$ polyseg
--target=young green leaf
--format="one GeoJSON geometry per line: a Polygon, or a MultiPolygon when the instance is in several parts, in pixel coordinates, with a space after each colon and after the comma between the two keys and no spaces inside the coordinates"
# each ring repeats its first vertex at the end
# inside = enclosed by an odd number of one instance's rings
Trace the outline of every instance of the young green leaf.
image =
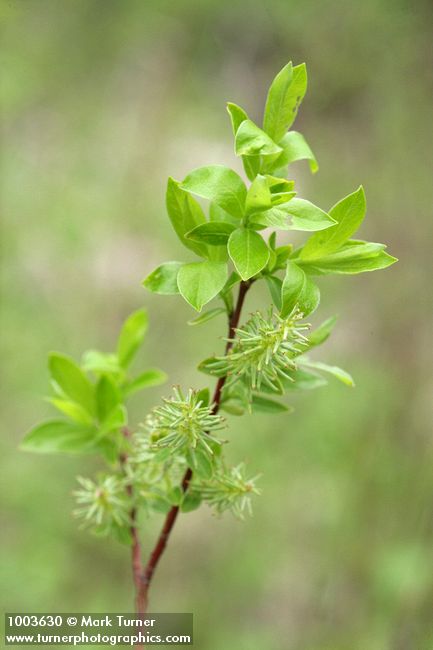
{"type": "Polygon", "coordinates": [[[304,288],[306,277],[303,270],[293,262],[289,261],[287,264],[285,277],[281,287],[281,309],[280,314],[283,319],[288,316],[298,304],[300,296],[304,288]]]}
{"type": "Polygon", "coordinates": [[[117,404],[109,414],[105,418],[101,424],[99,434],[101,437],[111,432],[119,429],[127,425],[127,412],[125,406],[122,404],[117,404]]]}
{"type": "Polygon", "coordinates": [[[270,227],[275,227],[284,230],[315,231],[326,229],[335,226],[335,222],[331,216],[310,202],[304,199],[292,198],[289,202],[282,204],[260,213],[255,213],[250,220],[255,223],[270,227]]]}
{"type": "Polygon", "coordinates": [[[224,221],[211,221],[196,227],[186,234],[186,238],[196,241],[211,245],[212,246],[217,246],[226,244],[230,235],[236,228],[236,226],[224,221]]]}
{"type": "MultiPolygon", "coordinates": [[[[263,157],[259,155],[243,155],[242,158],[244,169],[247,176],[250,181],[253,181],[257,175],[260,173],[262,165],[263,157]]],[[[274,157],[270,156],[265,159],[270,162],[274,157]]],[[[278,157],[277,155],[274,156],[278,157]]]]}
{"type": "Polygon", "coordinates": [[[180,506],[180,511],[183,513],[187,513],[195,510],[199,508],[202,502],[202,496],[197,492],[192,492],[189,490],[184,496],[182,502],[180,506]]]}
{"type": "Polygon", "coordinates": [[[166,206],[169,217],[173,227],[178,237],[185,247],[187,247],[201,257],[207,257],[207,247],[204,245],[185,238],[185,234],[198,225],[207,222],[204,213],[197,201],[181,188],[179,183],[170,177],[168,181],[166,195],[166,206]]]}
{"type": "Polygon", "coordinates": [[[268,262],[266,266],[266,271],[271,273],[272,272],[273,272],[276,266],[277,258],[276,254],[274,250],[271,246],[268,246],[269,250],[269,257],[268,262]]]}
{"type": "Polygon", "coordinates": [[[307,259],[297,258],[296,262],[310,274],[355,274],[385,268],[395,263],[397,259],[388,254],[383,249],[386,247],[382,244],[355,241],[350,240],[334,253],[322,258],[307,259]]]}
{"type": "Polygon", "coordinates": [[[180,270],[178,276],[178,285],[180,293],[191,306],[198,311],[201,311],[202,307],[218,294],[224,286],[227,278],[227,265],[223,262],[204,261],[204,262],[185,264],[180,270]]]}
{"type": "Polygon", "coordinates": [[[260,155],[264,156],[273,155],[279,156],[283,149],[275,143],[266,133],[250,120],[245,120],[240,125],[236,133],[235,140],[235,153],[239,156],[255,156],[260,155]]]}
{"type": "Polygon", "coordinates": [[[301,312],[306,316],[313,312],[317,307],[320,301],[320,292],[318,288],[297,264],[292,261],[287,262],[286,274],[281,289],[281,309],[280,314],[283,319],[291,314],[295,307],[298,307],[301,312]]]}
{"type": "Polygon", "coordinates": [[[266,174],[265,177],[268,185],[270,189],[272,195],[278,195],[281,193],[293,192],[295,185],[294,181],[279,177],[268,174],[266,174]]]}
{"type": "Polygon", "coordinates": [[[125,396],[129,396],[142,389],[159,385],[163,383],[167,380],[167,374],[156,368],[150,368],[140,374],[131,381],[127,383],[123,389],[123,393],[125,396]]]}
{"type": "Polygon", "coordinates": [[[305,367],[310,368],[317,369],[332,375],[347,386],[354,387],[355,385],[354,381],[350,374],[338,367],[329,365],[322,362],[312,361],[304,357],[299,357],[299,364],[305,367]]]}
{"type": "Polygon", "coordinates": [[[246,207],[246,213],[249,214],[253,212],[257,212],[271,208],[271,193],[268,182],[265,176],[258,175],[254,180],[247,192],[245,207],[246,207]]]}
{"type": "Polygon", "coordinates": [[[187,322],[190,326],[194,326],[202,324],[210,320],[223,313],[226,313],[226,309],[222,307],[218,307],[203,313],[194,319],[187,322]]]}
{"type": "Polygon", "coordinates": [[[121,394],[117,386],[108,376],[104,375],[99,380],[96,387],[96,397],[98,417],[101,422],[105,420],[106,418],[121,401],[121,394]]]}
{"type": "Polygon", "coordinates": [[[319,169],[317,161],[311,149],[302,134],[296,131],[289,131],[282,139],[279,143],[283,151],[277,161],[278,167],[285,167],[294,162],[301,160],[308,160],[311,172],[316,173],[319,169]]]}
{"type": "Polygon", "coordinates": [[[57,353],[50,353],[48,362],[49,370],[52,378],[66,396],[83,407],[87,411],[93,415],[95,411],[94,388],[84,373],[74,360],[67,356],[57,353]]]}
{"type": "Polygon", "coordinates": [[[275,251],[277,259],[276,260],[276,267],[277,269],[286,267],[286,263],[290,256],[293,250],[293,245],[285,245],[283,246],[277,247],[275,251]]]}
{"type": "Polygon", "coordinates": [[[305,94],[307,86],[307,76],[305,64],[298,65],[293,68],[290,61],[277,75],[273,81],[269,90],[266,103],[263,124],[263,128],[274,141],[279,143],[287,130],[295,120],[298,108],[305,94]]]}
{"type": "Polygon", "coordinates": [[[271,295],[272,300],[279,312],[282,306],[281,299],[281,295],[282,283],[281,279],[275,276],[270,275],[266,275],[265,278],[267,284],[271,295]]]}
{"type": "Polygon", "coordinates": [[[128,317],[123,325],[118,339],[117,348],[117,353],[120,365],[125,368],[129,365],[143,341],[148,327],[148,318],[147,313],[143,308],[134,312],[128,317]]]}
{"type": "Polygon", "coordinates": [[[69,417],[72,421],[85,425],[92,425],[92,416],[80,405],[76,403],[69,400],[65,400],[56,398],[48,398],[47,402],[49,402],[62,413],[69,417]]]}
{"type": "Polygon", "coordinates": [[[261,236],[252,230],[245,228],[239,228],[232,233],[229,239],[228,246],[229,254],[239,274],[243,280],[247,280],[261,271],[266,265],[269,258],[269,249],[261,236]]]}
{"type": "Polygon", "coordinates": [[[208,388],[205,388],[198,391],[197,396],[197,402],[201,402],[201,406],[208,406],[210,402],[210,392],[208,388]]]}
{"type": "Polygon", "coordinates": [[[234,217],[242,220],[244,213],[244,209],[246,194],[246,188],[244,183],[237,173],[230,169],[222,165],[210,165],[193,170],[184,180],[181,184],[181,188],[216,203],[227,212],[234,217]]]}
{"type": "Polygon", "coordinates": [[[226,365],[215,357],[209,357],[201,362],[198,366],[198,370],[206,374],[213,376],[219,377],[223,377],[226,373],[226,365]]]}
{"type": "Polygon", "coordinates": [[[329,337],[335,325],[337,320],[337,316],[333,316],[324,321],[319,327],[309,334],[308,339],[308,346],[309,348],[317,346],[321,344],[326,341],[329,337]]]}
{"type": "Polygon", "coordinates": [[[240,107],[232,102],[227,102],[227,110],[229,114],[231,120],[233,135],[235,135],[239,127],[243,121],[248,120],[248,116],[246,112],[240,107]]]}
{"type": "Polygon", "coordinates": [[[337,225],[330,230],[314,234],[308,241],[303,248],[300,255],[304,259],[312,259],[324,257],[338,250],[360,226],[365,216],[366,208],[365,194],[362,185],[356,191],[344,198],[331,208],[329,214],[336,221],[337,225]]]}
{"type": "Polygon", "coordinates": [[[199,478],[206,480],[211,478],[213,473],[213,466],[212,461],[208,454],[204,453],[201,449],[196,449],[191,455],[191,464],[194,470],[194,474],[199,478]]]}
{"type": "Polygon", "coordinates": [[[219,205],[212,201],[209,206],[209,217],[210,221],[214,221],[219,222],[223,221],[233,225],[236,227],[239,225],[239,219],[231,215],[222,208],[219,205]]]}
{"type": "Polygon", "coordinates": [[[327,385],[328,382],[323,377],[316,373],[298,367],[296,370],[288,369],[286,375],[287,373],[288,378],[282,378],[282,382],[285,390],[312,390],[327,385]]]}
{"type": "Polygon", "coordinates": [[[182,263],[175,261],[170,261],[161,265],[148,275],[143,282],[143,286],[152,292],[164,295],[174,295],[179,293],[177,282],[177,275],[182,263]]]}
{"type": "Polygon", "coordinates": [[[51,420],[36,426],[27,433],[21,444],[21,448],[27,451],[45,453],[65,452],[76,453],[86,453],[95,451],[96,436],[97,432],[95,427],[82,425],[61,420],[51,420]]]}
{"type": "Polygon", "coordinates": [[[241,277],[240,276],[237,272],[233,271],[232,271],[223,289],[224,293],[230,290],[242,281],[241,277]]]}
{"type": "Polygon", "coordinates": [[[260,395],[252,395],[252,412],[260,412],[276,414],[285,413],[292,411],[294,409],[282,403],[272,399],[266,398],[260,395]]]}
{"type": "Polygon", "coordinates": [[[124,373],[120,367],[118,358],[116,354],[109,354],[103,353],[97,350],[89,350],[84,353],[82,360],[82,369],[88,372],[92,372],[96,374],[100,374],[107,373],[115,375],[124,373]]]}

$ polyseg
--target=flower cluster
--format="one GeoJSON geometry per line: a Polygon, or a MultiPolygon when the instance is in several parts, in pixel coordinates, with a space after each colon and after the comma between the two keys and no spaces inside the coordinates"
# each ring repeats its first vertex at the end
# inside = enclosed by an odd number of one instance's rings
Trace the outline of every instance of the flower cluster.
{"type": "Polygon", "coordinates": [[[309,324],[298,322],[302,319],[302,315],[299,311],[295,311],[287,318],[283,319],[271,310],[267,319],[259,312],[255,313],[242,328],[236,329],[236,338],[231,339],[232,347],[229,353],[225,356],[216,358],[207,362],[207,370],[215,374],[227,375],[227,388],[241,380],[247,385],[250,391],[262,389],[277,393],[282,393],[281,379],[290,381],[292,379],[288,371],[296,369],[295,358],[303,353],[308,344],[308,340],[302,332],[309,329],[309,324]]]}
{"type": "Polygon", "coordinates": [[[131,524],[130,513],[131,505],[127,490],[127,483],[125,479],[114,475],[102,476],[95,482],[87,478],[77,477],[81,487],[73,493],[79,506],[74,512],[75,516],[82,518],[85,527],[93,527],[96,532],[103,535],[123,529],[127,530],[131,524]]]}
{"type": "Polygon", "coordinates": [[[212,432],[225,428],[224,420],[221,416],[213,414],[211,407],[204,405],[198,391],[189,390],[185,396],[179,388],[174,388],[174,397],[163,400],[163,405],[155,408],[145,421],[145,425],[155,447],[169,449],[172,454],[184,454],[190,450],[199,450],[209,455],[214,455],[214,445],[220,445],[221,441],[213,436],[212,432]]]}
{"type": "Polygon", "coordinates": [[[210,480],[192,484],[192,491],[200,494],[201,498],[209,504],[219,514],[229,510],[238,518],[243,519],[245,512],[252,515],[251,497],[254,493],[259,496],[260,492],[255,483],[258,477],[248,478],[247,479],[245,465],[242,463],[236,466],[226,469],[220,468],[210,480]]]}

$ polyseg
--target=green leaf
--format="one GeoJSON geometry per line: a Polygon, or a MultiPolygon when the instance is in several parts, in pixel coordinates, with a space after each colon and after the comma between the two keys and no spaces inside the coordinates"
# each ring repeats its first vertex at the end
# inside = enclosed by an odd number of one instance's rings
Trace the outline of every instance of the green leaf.
{"type": "Polygon", "coordinates": [[[121,394],[118,388],[108,376],[104,375],[99,380],[96,387],[96,397],[98,417],[100,421],[104,421],[105,419],[121,401],[121,394]]]}
{"type": "Polygon", "coordinates": [[[224,221],[212,221],[198,226],[186,234],[186,237],[195,241],[202,242],[213,246],[226,244],[230,235],[236,228],[236,226],[224,221]]]}
{"type": "Polygon", "coordinates": [[[336,252],[325,257],[305,260],[301,258],[296,259],[296,262],[310,274],[354,274],[386,268],[396,262],[397,258],[391,256],[384,251],[385,245],[381,244],[364,242],[350,240],[336,252]]]}
{"type": "Polygon", "coordinates": [[[219,307],[202,313],[201,315],[192,320],[188,321],[188,325],[193,326],[199,325],[204,323],[210,320],[223,313],[226,314],[226,309],[222,307],[219,307]]]}
{"type": "MultiPolygon", "coordinates": [[[[263,158],[259,155],[251,156],[253,155],[246,155],[242,157],[244,169],[247,176],[250,181],[253,181],[256,176],[260,171],[262,164],[263,158]]],[[[267,160],[273,159],[270,155],[267,160]]]]}
{"type": "MultiPolygon", "coordinates": [[[[233,133],[235,135],[243,121],[249,119],[247,113],[240,107],[233,103],[229,102],[227,105],[227,110],[230,115],[233,133]]],[[[259,172],[261,161],[259,154],[254,156],[242,156],[243,165],[248,178],[252,181],[259,172]]]]}
{"type": "Polygon", "coordinates": [[[288,412],[293,411],[293,409],[282,403],[259,395],[252,395],[252,408],[253,412],[278,413],[288,412]]]}
{"type": "Polygon", "coordinates": [[[231,121],[233,133],[235,136],[239,127],[243,121],[248,120],[248,116],[246,112],[240,107],[232,102],[227,102],[227,110],[229,114],[231,121]]]}
{"type": "Polygon", "coordinates": [[[230,290],[242,281],[242,280],[240,276],[237,272],[233,271],[230,275],[223,289],[224,293],[230,290]]]}
{"type": "Polygon", "coordinates": [[[99,434],[102,435],[106,435],[106,434],[121,428],[127,424],[127,412],[125,407],[123,404],[119,404],[109,413],[101,424],[99,434]]]}
{"type": "Polygon", "coordinates": [[[274,207],[278,206],[282,204],[285,204],[292,200],[296,195],[296,191],[292,191],[290,192],[273,193],[272,196],[272,207],[274,207]]]}
{"type": "Polygon", "coordinates": [[[183,513],[191,512],[199,508],[202,502],[202,497],[197,491],[191,492],[188,491],[184,496],[183,500],[180,506],[180,511],[183,513]]]}
{"type": "Polygon", "coordinates": [[[306,275],[302,269],[293,262],[289,261],[286,268],[286,274],[282,284],[281,293],[281,317],[285,318],[290,315],[297,305],[305,317],[316,309],[320,301],[320,292],[318,287],[306,275]]]}
{"type": "Polygon", "coordinates": [[[276,277],[277,276],[266,275],[265,278],[267,284],[271,295],[272,300],[274,304],[280,312],[282,306],[281,299],[282,282],[280,278],[276,277]]]}
{"type": "Polygon", "coordinates": [[[281,380],[285,390],[312,390],[327,385],[327,380],[317,374],[301,368],[294,370],[287,369],[285,372],[292,380],[282,377],[281,380]]]}
{"type": "Polygon", "coordinates": [[[159,385],[166,382],[167,378],[166,373],[156,368],[150,368],[140,374],[126,385],[123,390],[124,396],[129,396],[142,389],[159,385]]]}
{"type": "Polygon", "coordinates": [[[152,292],[164,295],[174,295],[179,293],[177,282],[177,276],[182,263],[175,261],[170,261],[159,266],[147,276],[143,282],[143,286],[152,292]]]}
{"type": "Polygon", "coordinates": [[[232,233],[229,239],[228,246],[229,254],[239,274],[243,280],[247,280],[261,271],[267,264],[269,257],[269,250],[266,244],[260,235],[252,230],[244,228],[239,228],[232,233]]]}
{"type": "Polygon", "coordinates": [[[197,396],[197,401],[201,400],[202,404],[202,406],[208,406],[210,402],[210,392],[208,388],[205,388],[198,391],[197,396]]]}
{"type": "Polygon", "coordinates": [[[95,451],[96,434],[97,430],[93,427],[67,422],[63,420],[51,420],[36,426],[27,433],[21,444],[21,448],[27,451],[43,453],[67,452],[74,453],[83,453],[95,451]]]}
{"type": "Polygon", "coordinates": [[[350,374],[340,368],[336,366],[331,366],[322,362],[312,361],[308,359],[303,357],[299,357],[298,361],[300,365],[309,368],[317,369],[332,375],[347,386],[354,387],[355,385],[354,381],[350,374]]]}
{"type": "Polygon", "coordinates": [[[277,257],[275,252],[273,248],[269,245],[268,244],[269,252],[269,257],[268,262],[266,267],[266,271],[271,272],[273,272],[275,268],[277,260],[277,257]]]}
{"type": "Polygon", "coordinates": [[[268,135],[253,122],[248,119],[241,123],[236,133],[235,140],[235,153],[239,156],[255,156],[260,155],[264,156],[281,154],[282,150],[268,135]]]}
{"type": "Polygon", "coordinates": [[[276,76],[271,85],[268,94],[265,109],[263,124],[263,128],[275,142],[279,143],[284,134],[295,120],[298,108],[305,94],[307,86],[307,76],[305,64],[298,65],[293,68],[290,61],[276,76]]]}
{"type": "Polygon", "coordinates": [[[279,143],[283,150],[277,162],[279,166],[284,167],[296,161],[303,160],[308,160],[309,162],[311,172],[316,173],[319,169],[317,161],[311,149],[302,134],[296,131],[289,131],[282,139],[279,143]]]}
{"type": "Polygon", "coordinates": [[[169,499],[172,505],[177,506],[181,504],[183,497],[183,491],[181,487],[182,486],[174,486],[168,491],[167,496],[169,499]]]}
{"type": "Polygon", "coordinates": [[[304,199],[292,198],[289,202],[282,204],[260,213],[255,213],[251,219],[255,223],[270,227],[274,227],[285,230],[316,231],[334,227],[335,221],[325,212],[310,202],[304,199]]]}
{"type": "Polygon", "coordinates": [[[94,390],[92,385],[84,373],[74,360],[67,356],[57,353],[50,353],[48,362],[49,370],[52,378],[60,388],[62,392],[74,402],[78,403],[87,411],[93,415],[95,411],[94,390]]]}
{"type": "Polygon", "coordinates": [[[207,257],[207,247],[191,240],[185,239],[185,234],[201,223],[205,223],[206,219],[202,209],[196,200],[192,197],[180,187],[180,183],[169,177],[168,181],[166,195],[166,206],[169,217],[173,227],[178,237],[183,245],[202,257],[207,257]]]}
{"type": "Polygon", "coordinates": [[[302,259],[311,259],[324,257],[338,250],[360,226],[364,218],[366,210],[366,204],[365,195],[362,185],[356,191],[344,198],[331,208],[329,215],[337,222],[336,226],[329,230],[315,234],[307,241],[300,254],[302,259]]]}
{"type": "Polygon", "coordinates": [[[212,376],[221,377],[225,376],[226,372],[226,367],[224,364],[214,357],[209,357],[201,362],[198,366],[198,370],[204,373],[212,376]]]}
{"type": "Polygon", "coordinates": [[[277,234],[275,231],[270,234],[268,241],[269,248],[274,251],[275,251],[276,246],[276,242],[277,234]]]}
{"type": "Polygon", "coordinates": [[[227,265],[223,262],[204,261],[204,262],[185,264],[180,270],[178,276],[178,284],[179,290],[184,299],[197,311],[201,311],[202,307],[218,294],[224,286],[227,278],[227,265]]]}
{"type": "Polygon", "coordinates": [[[222,222],[221,221],[229,223],[237,227],[239,224],[239,219],[231,215],[218,205],[212,201],[209,206],[209,217],[210,221],[222,222]]]}
{"type": "Polygon", "coordinates": [[[319,305],[320,301],[320,291],[318,286],[306,275],[306,281],[302,292],[299,298],[299,307],[304,317],[308,316],[316,310],[319,305]]]}
{"type": "Polygon", "coordinates": [[[125,368],[129,365],[143,341],[148,327],[148,318],[147,313],[143,308],[134,312],[127,318],[122,327],[117,344],[117,353],[120,365],[125,368]]]}
{"type": "Polygon", "coordinates": [[[207,199],[213,201],[231,215],[239,219],[243,219],[246,194],[246,188],[244,183],[238,174],[232,170],[222,165],[210,165],[193,170],[184,180],[181,184],[182,189],[207,199]]]}
{"type": "Polygon", "coordinates": [[[123,372],[120,367],[117,355],[113,354],[106,354],[96,350],[89,350],[83,355],[82,364],[82,368],[86,371],[92,372],[97,374],[104,373],[108,373],[116,375],[123,372]]]}
{"type": "Polygon", "coordinates": [[[290,180],[277,176],[266,174],[265,177],[268,185],[273,196],[278,195],[282,193],[293,192],[295,185],[294,181],[290,180]]]}
{"type": "Polygon", "coordinates": [[[281,287],[281,317],[286,318],[299,303],[300,297],[305,285],[306,280],[306,276],[303,270],[293,262],[289,261],[287,264],[285,277],[281,287]]]}
{"type": "Polygon", "coordinates": [[[83,407],[76,403],[71,401],[55,398],[48,398],[47,402],[49,402],[56,408],[61,412],[66,415],[71,419],[80,424],[88,425],[92,425],[92,416],[83,407]]]}
{"type": "Polygon", "coordinates": [[[170,500],[164,495],[152,494],[147,495],[147,501],[151,507],[154,511],[163,514],[167,514],[172,507],[170,500]]]}
{"type": "Polygon", "coordinates": [[[329,337],[335,325],[337,320],[337,316],[333,316],[326,320],[308,336],[309,348],[317,346],[321,344],[326,341],[329,337]]]}
{"type": "Polygon", "coordinates": [[[284,268],[291,254],[293,249],[293,245],[286,245],[277,247],[275,251],[277,259],[276,262],[276,268],[284,268]]]}
{"type": "Polygon", "coordinates": [[[247,214],[271,208],[271,193],[268,182],[265,176],[258,175],[253,182],[248,190],[245,205],[247,214]]]}
{"type": "Polygon", "coordinates": [[[213,473],[213,466],[211,458],[207,454],[203,452],[199,449],[195,449],[192,455],[194,473],[195,473],[197,477],[205,480],[211,478],[213,473]]]}
{"type": "Polygon", "coordinates": [[[220,409],[227,413],[236,416],[240,416],[244,415],[245,411],[245,407],[241,401],[236,399],[230,399],[221,403],[220,409]]]}

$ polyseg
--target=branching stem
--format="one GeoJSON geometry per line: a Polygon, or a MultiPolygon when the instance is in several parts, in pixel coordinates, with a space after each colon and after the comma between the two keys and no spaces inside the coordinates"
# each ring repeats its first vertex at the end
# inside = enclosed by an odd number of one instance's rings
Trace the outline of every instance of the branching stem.
{"type": "MultiPolygon", "coordinates": [[[[146,565],[141,571],[140,578],[137,583],[137,575],[134,568],[134,574],[136,589],[136,605],[138,614],[143,614],[147,611],[148,601],[148,593],[153,575],[167,544],[170,535],[179,513],[179,506],[173,506],[166,516],[163,527],[146,565]]],[[[238,326],[246,294],[252,283],[251,279],[250,281],[241,281],[237,301],[234,310],[229,315],[228,339],[225,352],[227,354],[232,346],[232,339],[238,326]]],[[[217,414],[220,407],[222,391],[226,380],[225,376],[218,379],[212,400],[213,405],[212,413],[217,414]]],[[[192,477],[192,469],[188,468],[183,478],[181,486],[184,493],[186,492],[192,477]]],[[[140,553],[139,541],[137,539],[138,549],[138,553],[140,553]]],[[[135,544],[135,539],[133,534],[134,546],[135,544]]]]}

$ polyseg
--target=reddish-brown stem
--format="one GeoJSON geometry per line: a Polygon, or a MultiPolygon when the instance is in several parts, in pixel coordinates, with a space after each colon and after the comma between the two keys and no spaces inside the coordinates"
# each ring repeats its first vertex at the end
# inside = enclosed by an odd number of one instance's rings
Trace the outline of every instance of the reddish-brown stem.
{"type": "MultiPolygon", "coordinates": [[[[138,534],[138,530],[136,525],[137,511],[135,507],[133,507],[130,512],[130,518],[131,522],[130,531],[132,541],[131,548],[131,561],[132,571],[135,588],[135,608],[137,614],[144,614],[146,604],[142,594],[141,582],[143,569],[141,555],[141,547],[138,534]]],[[[124,467],[127,459],[127,455],[123,453],[119,455],[119,460],[121,467],[124,467]]],[[[133,490],[132,485],[128,484],[126,488],[127,493],[131,498],[133,495],[133,490]]],[[[123,428],[123,434],[125,438],[130,438],[131,434],[128,428],[123,428]]]]}
{"type": "MultiPolygon", "coordinates": [[[[139,603],[142,611],[136,610],[139,614],[147,611],[148,601],[148,593],[151,581],[155,570],[165,549],[166,545],[179,513],[179,506],[173,506],[166,516],[163,527],[146,565],[142,571],[139,587],[137,594],[137,608],[139,603]]],[[[233,339],[235,331],[239,324],[240,317],[246,294],[252,283],[251,281],[242,281],[240,285],[236,305],[233,311],[229,316],[229,320],[228,339],[226,344],[225,353],[229,352],[233,344],[233,339]]],[[[222,391],[227,377],[225,376],[218,379],[212,400],[212,413],[217,414],[219,410],[221,402],[222,391]]],[[[191,468],[188,468],[183,478],[181,486],[184,493],[187,490],[193,474],[191,468]]]]}

